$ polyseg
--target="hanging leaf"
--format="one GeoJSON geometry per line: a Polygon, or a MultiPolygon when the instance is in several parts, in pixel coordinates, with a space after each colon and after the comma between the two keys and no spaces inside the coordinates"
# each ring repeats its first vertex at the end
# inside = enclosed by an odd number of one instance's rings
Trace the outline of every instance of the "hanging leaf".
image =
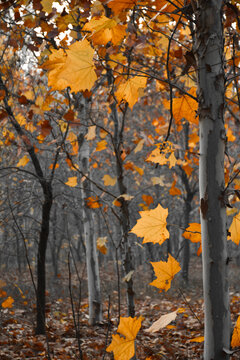
{"type": "Polygon", "coordinates": [[[136,234],[139,237],[143,237],[143,243],[152,242],[161,244],[169,237],[169,233],[166,227],[167,225],[166,219],[168,215],[168,209],[164,209],[160,204],[154,209],[145,211],[140,211],[141,218],[137,220],[137,224],[132,228],[131,232],[136,234]]]}
{"type": "Polygon", "coordinates": [[[98,196],[94,196],[96,197],[90,197],[86,198],[86,202],[88,207],[91,208],[95,209],[101,207],[102,205],[103,204],[99,203],[99,199],[98,196]]]}
{"type": "Polygon", "coordinates": [[[67,182],[65,182],[65,184],[71,187],[73,187],[77,186],[77,177],[75,176],[73,177],[69,177],[67,182]]]}
{"type": "Polygon", "coordinates": [[[106,175],[103,176],[102,180],[104,181],[104,185],[107,186],[114,186],[116,183],[117,179],[116,177],[112,178],[111,176],[106,174],[106,175]]]}
{"type": "Polygon", "coordinates": [[[147,79],[148,78],[135,76],[135,77],[131,78],[126,81],[125,81],[119,85],[115,94],[118,101],[120,102],[124,99],[129,105],[130,109],[132,109],[134,105],[138,100],[141,95],[140,90],[146,87],[147,79]]]}
{"type": "Polygon", "coordinates": [[[26,165],[29,161],[29,159],[27,155],[24,155],[18,162],[16,166],[18,167],[22,167],[26,166],[26,165]]]}
{"type": "Polygon", "coordinates": [[[240,346],[240,315],[237,320],[236,324],[234,328],[232,337],[231,341],[231,345],[232,347],[236,347],[240,346]]]}
{"type": "Polygon", "coordinates": [[[239,245],[240,239],[240,212],[237,212],[239,213],[235,216],[233,218],[231,225],[229,229],[229,233],[232,234],[228,236],[228,239],[230,239],[237,245],[239,245]]]}
{"type": "Polygon", "coordinates": [[[156,287],[161,290],[159,291],[161,292],[163,290],[167,291],[170,287],[171,286],[171,282],[176,274],[181,270],[180,264],[169,254],[167,262],[162,261],[158,262],[151,262],[155,272],[155,276],[158,278],[149,284],[156,287]]]}

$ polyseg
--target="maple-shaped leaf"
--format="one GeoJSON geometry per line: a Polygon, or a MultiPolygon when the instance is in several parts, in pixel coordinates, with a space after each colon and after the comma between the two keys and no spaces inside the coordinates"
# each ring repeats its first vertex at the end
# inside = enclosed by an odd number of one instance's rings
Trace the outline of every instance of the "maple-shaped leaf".
{"type": "Polygon", "coordinates": [[[69,86],[72,92],[77,92],[85,90],[90,90],[94,84],[97,78],[95,71],[94,61],[93,63],[94,50],[91,46],[88,40],[84,39],[84,40],[76,42],[69,46],[65,54],[62,49],[58,50],[54,50],[52,54],[49,56],[49,60],[42,67],[49,70],[48,79],[48,85],[52,87],[53,90],[62,90],[69,86]]]}
{"type": "Polygon", "coordinates": [[[116,177],[112,178],[111,176],[106,174],[106,175],[103,176],[102,180],[104,181],[104,185],[107,186],[114,186],[116,183],[117,179],[116,177]]]}
{"type": "Polygon", "coordinates": [[[240,315],[237,320],[236,324],[234,328],[231,341],[231,345],[232,347],[236,347],[240,346],[240,315]]]}
{"type": "Polygon", "coordinates": [[[98,237],[97,240],[97,248],[101,253],[105,255],[107,253],[107,249],[106,245],[107,241],[107,237],[98,237]]]}
{"type": "Polygon", "coordinates": [[[177,160],[174,154],[173,144],[170,142],[161,142],[163,143],[156,144],[156,146],[157,148],[153,150],[147,158],[146,161],[150,161],[156,163],[158,163],[160,165],[167,165],[168,163],[169,168],[171,168],[175,166],[177,162],[177,160]]]}
{"type": "Polygon", "coordinates": [[[151,262],[155,272],[155,276],[158,278],[149,284],[156,287],[161,290],[160,291],[160,292],[163,290],[167,291],[170,287],[171,286],[171,282],[176,274],[181,270],[180,263],[176,260],[169,254],[167,262],[162,261],[158,262],[151,262]]]}
{"type": "Polygon", "coordinates": [[[184,237],[194,243],[200,243],[200,245],[197,252],[198,257],[200,255],[202,251],[201,236],[201,224],[197,223],[190,223],[188,228],[186,228],[184,234],[183,232],[183,237],[184,237]]]}
{"type": "Polygon", "coordinates": [[[77,186],[77,177],[75,176],[73,177],[69,177],[67,182],[65,182],[65,184],[71,187],[73,187],[77,186]]]}
{"type": "Polygon", "coordinates": [[[136,76],[134,77],[129,79],[125,81],[119,85],[115,94],[118,101],[120,102],[124,99],[129,105],[130,109],[132,109],[134,105],[138,100],[141,94],[141,89],[145,88],[146,87],[147,79],[148,78],[140,76],[136,76]]]}
{"type": "Polygon", "coordinates": [[[18,162],[16,166],[18,167],[22,167],[26,166],[26,165],[29,161],[29,157],[28,159],[27,155],[24,155],[18,162]]]}
{"type": "MultiPolygon", "coordinates": [[[[198,105],[197,101],[185,94],[181,94],[183,95],[179,98],[175,97],[173,100],[173,113],[174,119],[178,122],[182,119],[184,118],[191,123],[198,124],[198,118],[196,115],[198,107],[198,105]]],[[[196,90],[195,88],[191,88],[189,92],[191,95],[196,96],[196,90]]],[[[170,102],[165,100],[164,104],[167,109],[170,109],[170,102]]]]}
{"type": "Polygon", "coordinates": [[[120,316],[120,321],[117,332],[125,337],[121,337],[118,335],[112,335],[112,340],[111,344],[107,347],[106,352],[114,352],[114,360],[130,360],[134,356],[135,352],[135,346],[134,342],[137,334],[141,327],[141,323],[143,319],[141,316],[139,318],[135,317],[134,318],[130,317],[124,318],[120,316]]]}
{"type": "Polygon", "coordinates": [[[86,30],[91,32],[92,33],[91,38],[94,44],[99,45],[105,45],[110,41],[111,41],[113,45],[117,45],[118,43],[122,41],[126,34],[126,26],[117,24],[117,22],[113,19],[108,18],[104,16],[99,16],[101,17],[95,17],[90,20],[84,27],[83,30],[86,30]]]}
{"type": "Polygon", "coordinates": [[[166,219],[168,215],[168,209],[164,209],[160,204],[154,209],[145,211],[140,211],[141,218],[137,220],[137,224],[132,228],[131,232],[136,234],[139,237],[143,237],[143,243],[152,242],[161,244],[169,237],[169,233],[166,227],[167,225],[166,219]]]}
{"type": "Polygon", "coordinates": [[[95,209],[101,207],[102,205],[103,204],[99,203],[99,199],[98,196],[94,196],[96,197],[90,197],[86,198],[86,202],[88,207],[91,208],[95,209]]]}
{"type": "Polygon", "coordinates": [[[230,239],[237,245],[239,245],[240,239],[240,211],[238,214],[234,216],[230,227],[229,229],[229,233],[232,234],[228,236],[228,239],[230,239]]]}
{"type": "Polygon", "coordinates": [[[12,308],[14,300],[10,295],[1,305],[3,308],[12,308]]]}

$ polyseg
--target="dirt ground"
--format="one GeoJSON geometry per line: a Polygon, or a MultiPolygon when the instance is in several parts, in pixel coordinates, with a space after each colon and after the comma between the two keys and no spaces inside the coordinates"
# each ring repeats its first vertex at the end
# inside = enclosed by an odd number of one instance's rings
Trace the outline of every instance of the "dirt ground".
{"type": "MultiPolygon", "coordinates": [[[[194,257],[191,262],[188,287],[183,287],[179,278],[174,280],[171,288],[168,292],[158,293],[157,289],[148,285],[152,275],[150,267],[142,266],[136,270],[133,278],[136,297],[136,315],[144,318],[141,329],[136,337],[136,358],[140,360],[177,359],[202,359],[203,349],[203,342],[195,342],[195,338],[203,336],[203,302],[201,266],[200,258],[194,257]],[[181,309],[173,323],[155,333],[151,334],[145,331],[155,321],[162,315],[174,311],[179,308],[181,309]]],[[[1,290],[2,300],[7,296],[12,296],[14,300],[12,308],[2,308],[0,314],[1,331],[0,340],[0,360],[26,359],[39,360],[81,359],[79,349],[69,293],[69,279],[68,272],[64,270],[56,279],[48,283],[47,300],[47,335],[35,336],[34,331],[36,306],[33,288],[28,271],[22,274],[6,272],[3,277],[6,284],[1,290]]],[[[76,275],[72,274],[72,285],[75,319],[79,326],[80,346],[83,360],[96,359],[113,359],[113,355],[105,351],[111,340],[111,335],[116,333],[118,321],[118,298],[116,278],[114,267],[104,265],[101,270],[103,310],[103,322],[95,326],[88,326],[88,304],[85,271],[81,270],[81,295],[79,295],[79,282],[76,275]]],[[[235,324],[240,312],[240,269],[232,261],[229,265],[230,271],[230,287],[232,323],[235,324]]],[[[124,283],[121,283],[121,317],[127,316],[124,283]]],[[[240,359],[240,352],[236,352],[230,359],[240,359]]]]}

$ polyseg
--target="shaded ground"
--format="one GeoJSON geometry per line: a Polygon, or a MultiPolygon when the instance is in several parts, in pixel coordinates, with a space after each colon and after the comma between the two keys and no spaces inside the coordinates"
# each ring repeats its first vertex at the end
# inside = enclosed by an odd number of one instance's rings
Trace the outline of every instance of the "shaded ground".
{"type": "MultiPolygon", "coordinates": [[[[178,279],[174,281],[172,288],[166,293],[159,294],[157,289],[147,285],[151,280],[151,272],[148,268],[140,267],[134,277],[136,296],[136,315],[144,317],[141,329],[137,336],[136,343],[136,352],[138,360],[179,359],[202,359],[203,343],[194,342],[190,340],[203,335],[203,308],[200,259],[194,258],[191,265],[190,278],[190,284],[188,288],[182,289],[178,279]],[[177,309],[182,307],[182,312],[177,315],[176,322],[154,334],[145,333],[145,330],[162,315],[177,309]]],[[[69,277],[62,275],[48,286],[51,290],[47,296],[47,336],[34,336],[35,310],[35,302],[31,284],[28,273],[14,276],[8,273],[5,280],[8,284],[3,288],[7,295],[14,298],[13,308],[7,309],[1,309],[0,360],[25,359],[40,360],[80,359],[79,351],[68,288],[69,284],[69,277]]],[[[113,359],[112,354],[106,353],[105,349],[111,340],[111,334],[116,333],[118,318],[118,298],[116,288],[116,276],[109,266],[103,269],[105,280],[102,284],[104,318],[103,323],[93,327],[88,326],[88,311],[86,287],[86,281],[82,280],[80,309],[78,313],[79,295],[79,284],[76,275],[72,275],[73,300],[75,309],[75,319],[79,326],[82,353],[84,360],[95,359],[113,359]]],[[[231,296],[231,308],[232,318],[234,325],[240,312],[240,270],[235,264],[230,264],[231,296]]],[[[121,299],[121,316],[126,316],[126,308],[123,288],[121,299]]],[[[231,359],[240,359],[240,353],[238,353],[231,359]]]]}

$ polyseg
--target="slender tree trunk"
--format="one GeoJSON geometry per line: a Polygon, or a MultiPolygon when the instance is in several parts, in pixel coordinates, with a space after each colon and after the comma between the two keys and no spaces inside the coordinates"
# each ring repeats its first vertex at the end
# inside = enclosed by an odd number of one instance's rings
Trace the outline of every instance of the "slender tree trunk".
{"type": "Polygon", "coordinates": [[[46,278],[46,270],[45,268],[46,252],[49,232],[50,216],[53,198],[52,193],[52,188],[50,183],[46,183],[43,185],[44,197],[44,201],[42,207],[42,220],[38,247],[37,270],[37,320],[36,331],[35,329],[36,334],[45,334],[45,300],[46,278]]]}
{"type": "MultiPolygon", "coordinates": [[[[96,243],[96,236],[94,228],[93,209],[90,209],[83,205],[84,234],[86,250],[86,261],[87,267],[88,287],[89,309],[89,324],[93,325],[101,321],[102,321],[102,310],[101,299],[100,282],[99,267],[97,250],[96,243]]],[[[81,150],[81,156],[82,172],[89,174],[89,145],[87,141],[84,141],[81,150]]],[[[86,179],[83,183],[82,191],[82,195],[83,199],[92,196],[91,185],[86,179]]]]}
{"type": "Polygon", "coordinates": [[[195,12],[196,28],[194,47],[198,70],[198,84],[200,135],[200,186],[201,220],[203,255],[203,278],[205,313],[205,331],[204,360],[221,360],[230,358],[223,349],[229,349],[230,343],[230,320],[227,269],[227,246],[226,213],[224,201],[224,190],[225,186],[224,173],[225,134],[224,121],[224,92],[225,86],[224,63],[224,55],[223,20],[222,11],[223,1],[215,0],[198,0],[198,7],[195,12]]]}

